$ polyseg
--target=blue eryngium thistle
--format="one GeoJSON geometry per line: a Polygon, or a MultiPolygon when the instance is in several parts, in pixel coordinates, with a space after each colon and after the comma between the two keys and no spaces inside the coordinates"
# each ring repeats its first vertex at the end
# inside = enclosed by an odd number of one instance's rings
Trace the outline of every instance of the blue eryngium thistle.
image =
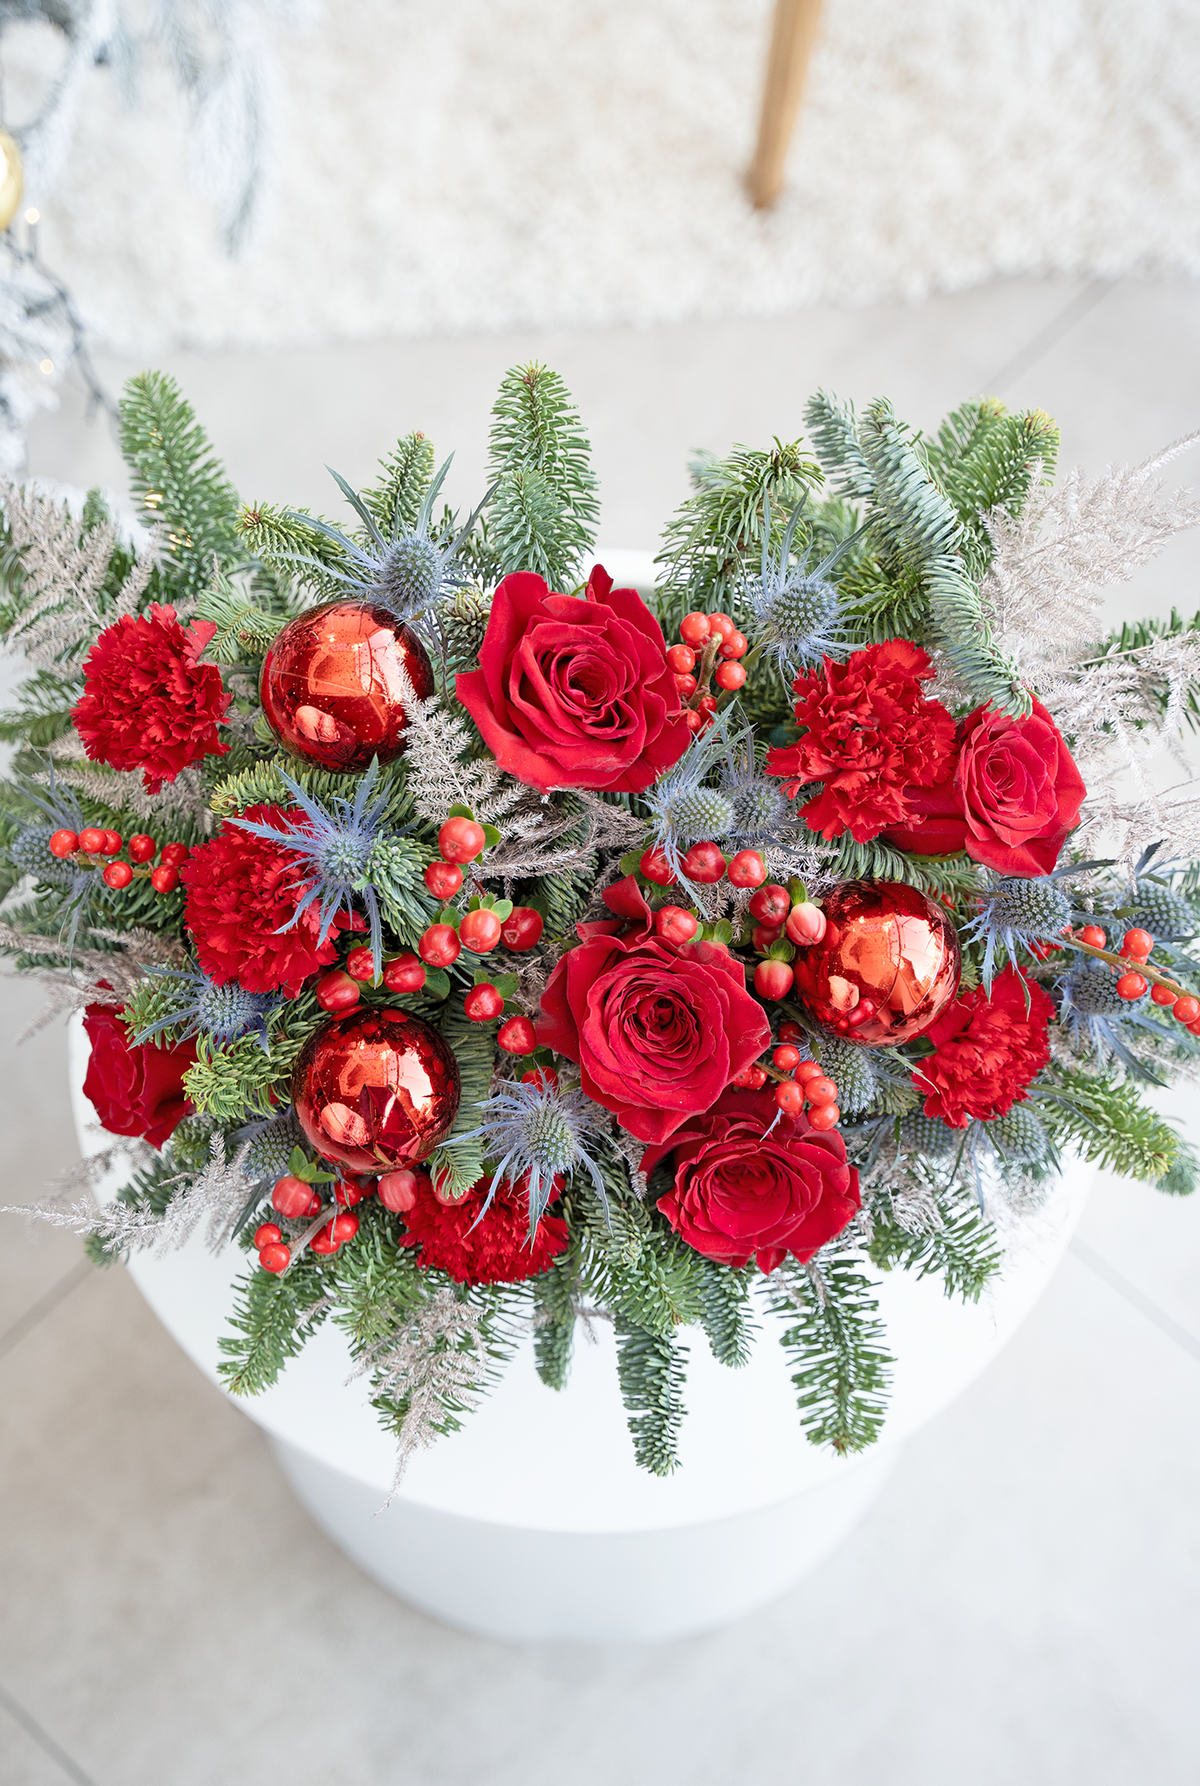
{"type": "Polygon", "coordinates": [[[138,1045],[152,1041],[169,1029],[181,1028],[176,1040],[182,1042],[202,1032],[219,1046],[252,1032],[265,1052],[270,1052],[266,1021],[284,1000],[280,993],[255,994],[244,990],[234,980],[221,986],[199,968],[179,969],[152,965],[147,972],[167,982],[173,1001],[169,1011],[137,1032],[133,1041],[138,1045]]]}
{"type": "Polygon", "coordinates": [[[1073,908],[1071,898],[1057,879],[1063,873],[1075,874],[1096,864],[1072,865],[1033,879],[1004,877],[982,893],[983,907],[962,932],[964,942],[986,942],[981,977],[989,994],[995,973],[1009,961],[1016,965],[1018,947],[1029,948],[1030,943],[1055,943],[1072,917],[1073,908]]]}
{"type": "Polygon", "coordinates": [[[675,876],[687,885],[682,869],[682,857],[689,845],[700,840],[717,840],[729,834],[734,821],[733,796],[705,785],[710,774],[730,753],[730,722],[731,709],[725,710],[706,732],[696,735],[681,759],[641,796],[650,817],[654,844],[661,848],[675,876]]]}
{"type": "Polygon", "coordinates": [[[45,814],[45,825],[20,825],[9,847],[12,858],[24,871],[48,885],[61,887],[64,891],[64,929],[69,929],[69,939],[72,945],[82,916],[100,880],[98,871],[80,868],[68,859],[57,858],[49,851],[49,839],[57,830],[82,831],[88,823],[73,793],[56,782],[52,758],[45,759],[49,780],[48,789],[39,788],[24,777],[17,777],[17,785],[23,797],[45,814]]]}
{"type": "MultiPolygon", "coordinates": [[[[1082,967],[1068,976],[1061,984],[1060,1022],[1071,1034],[1077,1045],[1086,1049],[1102,1064],[1111,1053],[1134,1076],[1155,1083],[1163,1082],[1130,1052],[1128,1031],[1140,1029],[1163,1037],[1162,1026],[1153,1019],[1143,1015],[1132,1002],[1121,999],[1116,990],[1116,978],[1109,968],[1097,962],[1082,967]]],[[[1173,1034],[1168,1038],[1178,1047],[1185,1045],[1189,1038],[1173,1034]]]]}
{"type": "Polygon", "coordinates": [[[792,564],[794,536],[806,499],[796,505],[788,520],[778,555],[772,557],[769,546],[771,532],[769,499],[764,498],[764,525],[760,576],[747,583],[744,594],[753,614],[754,643],[775,658],[786,681],[799,670],[819,665],[826,657],[841,658],[848,648],[841,635],[841,600],[830,574],[858,534],[853,534],[815,565],[811,565],[811,548],[792,564]]]}
{"type": "Polygon", "coordinates": [[[365,538],[357,540],[332,524],[308,515],[290,514],[290,518],[325,536],[340,548],[344,561],[336,566],[299,551],[279,555],[345,584],[347,595],[382,606],[399,622],[411,621],[431,608],[448,592],[470,581],[455,565],[456,556],[480,512],[476,509],[449,545],[439,546],[428,532],[432,509],[453,459],[452,454],[437,472],[426,493],[413,530],[399,528],[388,538],[365,502],[337,472],[327,468],[364,524],[365,538]]]}
{"type": "Polygon", "coordinates": [[[295,889],[298,895],[297,910],[281,931],[292,929],[307,909],[319,898],[318,943],[325,941],[331,930],[335,914],[359,897],[364,905],[370,926],[370,942],[377,975],[382,965],[382,932],[378,899],[370,878],[372,848],[380,834],[392,795],[387,790],[370,804],[379,775],[378,759],[374,759],[359,784],[353,801],[337,795],[331,802],[332,812],[308,794],[285,771],[278,772],[304,817],[300,819],[285,818],[279,826],[239,817],[227,821],[255,835],[286,846],[302,858],[305,865],[295,889]]]}
{"type": "Polygon", "coordinates": [[[793,822],[791,805],[782,794],[779,781],[759,773],[753,735],[749,730],[731,737],[720,781],[720,790],[730,803],[731,821],[724,835],[740,847],[757,843],[780,844],[782,830],[791,826],[793,822]]]}
{"type": "Polygon", "coordinates": [[[544,1084],[503,1081],[480,1107],[484,1115],[478,1128],[445,1144],[474,1139],[482,1140],[487,1158],[499,1158],[478,1222],[487,1211],[500,1181],[516,1183],[528,1174],[529,1227],[530,1243],[553,1192],[555,1178],[583,1167],[588,1172],[607,1215],[607,1200],[602,1173],[585,1144],[599,1131],[606,1115],[579,1089],[544,1084]]]}

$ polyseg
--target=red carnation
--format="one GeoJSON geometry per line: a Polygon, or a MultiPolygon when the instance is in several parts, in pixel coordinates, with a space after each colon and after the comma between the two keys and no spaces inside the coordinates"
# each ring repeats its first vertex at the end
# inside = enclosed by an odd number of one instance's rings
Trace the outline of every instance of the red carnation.
{"type": "Polygon", "coordinates": [[[823,781],[825,789],[801,809],[808,825],[830,840],[848,830],[857,841],[866,842],[908,815],[907,789],[937,784],[954,752],[955,722],[940,702],[924,697],[921,686],[934,672],[926,652],[908,640],[895,639],[852,653],[844,665],[826,657],[822,669],[797,676],[795,716],[806,732],[795,745],[768,752],[767,772],[792,778],[791,794],[806,782],[823,781]]]}
{"type": "MultiPolygon", "coordinates": [[[[479,1179],[460,1200],[444,1204],[419,1173],[415,1203],[403,1216],[412,1242],[421,1244],[417,1265],[442,1269],[458,1282],[472,1285],[501,1282],[517,1282],[541,1274],[568,1245],[568,1227],[562,1217],[543,1215],[531,1248],[528,1236],[527,1176],[514,1183],[501,1179],[486,1215],[479,1219],[491,1182],[490,1173],[479,1179]]],[[[552,1197],[557,1199],[564,1181],[556,1179],[552,1197]]]]}
{"type": "Polygon", "coordinates": [[[73,710],[73,720],[89,758],[120,770],[143,770],[146,793],[155,794],[189,764],[210,754],[225,754],[229,747],[219,741],[217,731],[231,700],[216,666],[199,662],[199,655],[217,630],[211,623],[197,622],[185,633],[172,607],[153,604],[144,616],[124,616],[99,635],[84,665],[85,692],[73,710]]]}
{"type": "MultiPolygon", "coordinates": [[[[306,978],[337,958],[334,932],[349,925],[339,916],[327,940],[319,943],[317,902],[289,929],[312,869],[296,851],[225,822],[219,835],[193,851],[179,873],[187,889],[185,924],[192,934],[202,969],[221,985],[235,979],[246,991],[260,993],[281,989],[289,997],[297,996],[306,978]]],[[[266,805],[252,807],[242,816],[276,826],[284,819],[303,820],[302,812],[266,805]]]]}
{"type": "Polygon", "coordinates": [[[1049,1060],[1048,1022],[1054,1011],[1053,1002],[1040,985],[1027,980],[1010,964],[993,982],[990,995],[981,987],[962,994],[923,1035],[937,1050],[914,1069],[914,1082],[925,1094],[924,1113],[954,1128],[965,1128],[970,1117],[985,1121],[1003,1115],[1026,1098],[1029,1085],[1049,1060]]]}

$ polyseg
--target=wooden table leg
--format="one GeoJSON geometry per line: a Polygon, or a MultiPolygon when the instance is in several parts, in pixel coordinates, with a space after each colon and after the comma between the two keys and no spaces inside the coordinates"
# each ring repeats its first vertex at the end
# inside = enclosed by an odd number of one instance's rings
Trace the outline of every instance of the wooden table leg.
{"type": "Polygon", "coordinates": [[[784,165],[800,105],[811,51],[818,29],[822,0],[776,0],[756,150],[746,181],[754,205],[759,208],[771,207],[782,189],[784,165]]]}

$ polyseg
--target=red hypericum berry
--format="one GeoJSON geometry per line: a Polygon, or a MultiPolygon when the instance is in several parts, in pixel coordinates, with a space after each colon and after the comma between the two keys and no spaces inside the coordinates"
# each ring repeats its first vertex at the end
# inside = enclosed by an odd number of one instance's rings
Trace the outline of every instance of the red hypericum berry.
{"type": "Polygon", "coordinates": [[[654,918],[654,929],[656,934],[669,942],[680,944],[690,941],[695,935],[700,922],[694,913],[676,905],[669,904],[659,909],[654,918]]]}
{"type": "Polygon", "coordinates": [[[287,1175],[277,1181],[272,1192],[271,1201],[276,1211],[288,1219],[299,1219],[316,1211],[311,1209],[315,1193],[311,1184],[295,1176],[287,1175]]]}
{"type": "Polygon", "coordinates": [[[157,853],[157,844],[155,839],[147,834],[135,834],[130,837],[128,844],[128,851],[131,861],[138,863],[142,863],[152,860],[157,853]]]}
{"type": "Polygon", "coordinates": [[[1200,1016],[1200,1000],[1190,994],[1176,999],[1172,1012],[1175,1019],[1185,1025],[1195,1022],[1200,1016]]]}
{"type": "MultiPolygon", "coordinates": [[[[1141,974],[1129,972],[1120,976],[1116,983],[1116,989],[1118,996],[1124,1000],[1131,1001],[1139,999],[1144,995],[1147,989],[1147,981],[1141,974]]],[[[1200,1010],[1200,1004],[1196,1009],[1200,1010]]]]}
{"type": "Polygon", "coordinates": [[[746,638],[740,631],[734,630],[723,641],[718,654],[722,659],[738,659],[745,655],[748,648],[748,642],[746,638]]]}
{"type": "Polygon", "coordinates": [[[365,1188],[350,1180],[341,1180],[336,1185],[334,1191],[334,1199],[339,1208],[349,1208],[365,1200],[374,1194],[374,1185],[369,1185],[365,1188]]]}
{"type": "Polygon", "coordinates": [[[714,714],[717,704],[717,698],[709,694],[705,694],[700,697],[698,704],[700,710],[702,714],[714,714]]]}
{"type": "Polygon", "coordinates": [[[79,838],[75,832],[66,829],[55,831],[48,841],[48,847],[51,853],[58,858],[62,859],[74,854],[79,847],[79,838]]]}
{"type": "Polygon", "coordinates": [[[685,644],[693,647],[702,645],[709,636],[710,628],[709,616],[697,611],[692,611],[685,615],[680,624],[680,635],[685,644]]]}
{"type": "Polygon", "coordinates": [[[498,1046],[506,1052],[516,1055],[529,1055],[536,1046],[536,1032],[532,1021],[527,1015],[517,1015],[507,1020],[500,1028],[497,1035],[498,1046]]]}
{"type": "Polygon", "coordinates": [[[808,1120],[811,1127],[819,1131],[826,1131],[835,1128],[840,1120],[841,1113],[839,1107],[836,1103],[820,1105],[809,1112],[808,1120]]]}
{"type": "Polygon", "coordinates": [[[459,939],[463,946],[477,953],[490,952],[501,940],[502,922],[493,909],[477,908],[466,913],[461,920],[459,928],[459,939]]]}
{"type": "Polygon", "coordinates": [[[645,851],[639,860],[639,869],[643,876],[654,884],[664,886],[671,885],[676,877],[663,851],[656,847],[645,851]]]}
{"type": "Polygon", "coordinates": [[[521,1083],[534,1084],[544,1089],[552,1089],[557,1087],[559,1082],[557,1072],[551,1067],[539,1067],[527,1070],[521,1076],[521,1083]]]}
{"type": "Polygon", "coordinates": [[[782,926],[787,918],[791,907],[791,899],[788,889],[776,883],[768,883],[760,888],[749,902],[749,913],[761,923],[782,926]]]}
{"type": "Polygon", "coordinates": [[[1089,924],[1084,926],[1078,933],[1078,940],[1091,947],[1103,948],[1106,941],[1106,932],[1098,926],[1089,924]]]}
{"type": "Polygon", "coordinates": [[[824,1072],[819,1062],[812,1060],[805,1060],[797,1067],[795,1076],[800,1083],[805,1084],[811,1081],[824,1076],[824,1072]]]}
{"type": "Polygon", "coordinates": [[[254,1235],[254,1245],[260,1249],[270,1244],[281,1242],[283,1238],[283,1232],[277,1224],[270,1222],[265,1222],[256,1229],[254,1235]]]}
{"type": "Polygon", "coordinates": [[[705,841],[693,844],[682,859],[682,871],[686,878],[698,884],[714,884],[722,879],[726,871],[726,859],[715,842],[705,841]]]}
{"type": "Polygon", "coordinates": [[[733,691],[742,687],[747,680],[747,673],[743,665],[735,661],[726,661],[718,664],[715,670],[713,679],[717,686],[726,691],[733,691]]]}
{"type": "Polygon", "coordinates": [[[735,1075],[731,1083],[740,1089],[758,1090],[765,1084],[768,1076],[763,1068],[752,1063],[735,1075]]]}
{"type": "Polygon", "coordinates": [[[321,1008],[331,1013],[343,1013],[354,1009],[360,1002],[360,989],[358,983],[341,969],[334,969],[321,976],[314,989],[317,1001],[321,1008]]]}
{"type": "Polygon", "coordinates": [[[804,1096],[801,1087],[793,1081],[786,1081],[775,1085],[774,1095],[776,1104],[785,1115],[796,1116],[803,1110],[804,1096]]]}
{"type": "Polygon", "coordinates": [[[402,1167],[379,1178],[377,1187],[380,1203],[393,1213],[403,1213],[412,1208],[416,1202],[419,1191],[432,1189],[429,1174],[402,1167]]]}
{"type": "Polygon", "coordinates": [[[423,962],[433,966],[448,966],[456,960],[462,950],[457,930],[449,924],[433,924],[424,932],[418,943],[418,953],[423,962]]]}
{"type": "Polygon", "coordinates": [[[424,871],[424,881],[427,888],[434,897],[443,900],[453,898],[463,884],[463,870],[458,864],[441,861],[436,861],[429,864],[424,871]]]}
{"type": "Polygon", "coordinates": [[[792,966],[774,958],[759,963],[755,970],[754,977],[755,988],[761,997],[770,1000],[778,1000],[784,998],[792,987],[794,976],[792,966]]]}
{"type": "Polygon", "coordinates": [[[674,677],[674,684],[681,699],[685,700],[694,694],[698,685],[695,675],[691,673],[676,673],[674,677]]]}
{"type": "Polygon", "coordinates": [[[514,952],[523,952],[535,947],[543,934],[544,922],[542,914],[535,909],[527,906],[515,906],[507,919],[502,922],[501,938],[506,948],[514,952]]]}
{"type": "Polygon", "coordinates": [[[177,868],[170,866],[160,866],[151,871],[150,877],[150,884],[157,893],[164,894],[172,892],[178,883],[179,876],[177,868]]]}
{"type": "Polygon", "coordinates": [[[84,853],[90,855],[96,855],[104,853],[105,834],[104,830],[96,827],[85,827],[78,835],[78,847],[84,853]]]}
{"type": "Polygon", "coordinates": [[[354,980],[364,983],[371,981],[374,977],[374,954],[370,947],[358,946],[350,951],[345,962],[345,971],[354,980]]]}
{"type": "Polygon", "coordinates": [[[766,880],[767,872],[765,863],[760,853],[753,850],[743,850],[738,852],[729,860],[726,872],[731,885],[740,888],[760,888],[766,880]]]}
{"type": "Polygon", "coordinates": [[[718,635],[723,641],[731,636],[736,630],[734,623],[730,617],[721,612],[707,616],[709,633],[718,635]]]}
{"type": "Polygon", "coordinates": [[[792,1020],[783,1020],[778,1026],[778,1035],[781,1042],[791,1041],[796,1042],[802,1041],[804,1033],[800,1024],[792,1020]]]}
{"type": "Polygon", "coordinates": [[[1154,939],[1150,933],[1140,928],[1132,928],[1126,932],[1122,941],[1120,952],[1123,956],[1141,962],[1147,960],[1153,951],[1154,939]]]}
{"type": "Polygon", "coordinates": [[[675,644],[666,651],[666,659],[669,669],[675,674],[685,674],[694,670],[697,659],[695,651],[685,644],[675,644]]]}
{"type": "Polygon", "coordinates": [[[180,867],[189,857],[189,847],[179,842],[170,842],[164,846],[160,854],[160,864],[169,867],[180,867]]]}
{"type": "Polygon", "coordinates": [[[800,946],[809,946],[822,940],[828,927],[824,911],[812,901],[805,901],[792,907],[785,924],[786,933],[790,941],[800,946]]]}
{"type": "Polygon", "coordinates": [[[1186,1026],[1188,1033],[1200,1036],[1200,1019],[1186,1026]]]}
{"type": "Polygon", "coordinates": [[[311,1237],[309,1244],[312,1251],[320,1255],[328,1255],[336,1252],[340,1243],[332,1237],[332,1223],[327,1223],[311,1237]]]}
{"type": "Polygon", "coordinates": [[[705,723],[703,716],[698,711],[688,708],[684,714],[685,723],[690,732],[697,733],[701,730],[705,723]]]}
{"type": "Polygon", "coordinates": [[[808,1078],[804,1083],[804,1092],[810,1104],[816,1106],[837,1103],[838,1089],[835,1082],[823,1075],[808,1078]]]}
{"type": "Polygon", "coordinates": [[[405,952],[385,962],[382,978],[383,985],[388,991],[398,994],[418,991],[425,985],[426,971],[424,963],[413,953],[405,952]]]}
{"type": "Polygon", "coordinates": [[[468,1018],[474,1022],[489,1022],[499,1016],[503,1009],[504,999],[495,986],[486,981],[471,988],[466,995],[464,1001],[464,1010],[468,1018]]]}
{"type": "Polygon", "coordinates": [[[104,832],[104,842],[101,853],[110,856],[117,856],[123,847],[123,841],[120,833],[110,829],[104,832]]]}
{"type": "Polygon", "coordinates": [[[782,925],[763,924],[754,928],[752,935],[752,945],[757,952],[766,952],[783,935],[782,925]]]}
{"type": "Polygon", "coordinates": [[[274,1273],[282,1273],[291,1264],[291,1252],[289,1247],[281,1242],[274,1242],[260,1249],[259,1256],[260,1265],[264,1270],[274,1273]]]}
{"type": "Polygon", "coordinates": [[[1151,992],[1152,1001],[1159,1006],[1173,1006],[1179,996],[1178,992],[1171,987],[1161,982],[1155,982],[1152,987],[1151,992]]]}
{"type": "Polygon", "coordinates": [[[473,820],[460,817],[448,819],[438,831],[438,846],[443,859],[452,863],[467,863],[472,861],[480,854],[486,841],[483,827],[473,820]]]}
{"type": "Polygon", "coordinates": [[[785,1042],[775,1047],[772,1056],[773,1063],[780,1071],[791,1072],[799,1066],[801,1059],[800,1050],[792,1044],[785,1042]]]}
{"type": "Polygon", "coordinates": [[[133,870],[130,864],[122,861],[115,861],[107,865],[101,874],[106,885],[116,890],[122,890],[130,884],[133,878],[133,870]]]}

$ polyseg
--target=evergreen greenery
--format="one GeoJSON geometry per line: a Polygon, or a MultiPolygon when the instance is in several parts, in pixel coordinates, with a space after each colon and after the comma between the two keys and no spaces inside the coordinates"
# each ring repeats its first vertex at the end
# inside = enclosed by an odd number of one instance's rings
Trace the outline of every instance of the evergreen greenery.
{"type": "Polygon", "coordinates": [[[494,483],[488,514],[488,543],[498,577],[523,570],[541,575],[552,589],[568,592],[579,582],[581,559],[591,550],[599,511],[588,440],[562,378],[548,368],[534,363],[513,368],[504,378],[492,413],[490,475],[494,483]]]}
{"type": "Polygon", "coordinates": [[[810,1275],[786,1261],[776,1274],[784,1280],[778,1288],[768,1279],[769,1306],[790,1323],[779,1338],[795,1367],[793,1376],[802,1426],[811,1442],[845,1454],[866,1449],[877,1437],[884,1421],[892,1360],[885,1348],[886,1336],[871,1287],[852,1255],[833,1255],[810,1275]]]}
{"type": "Polygon", "coordinates": [[[170,577],[184,599],[196,597],[211,581],[214,558],[221,566],[238,560],[238,500],[208,438],[173,379],[159,372],[137,374],[127,383],[121,402],[121,442],[132,486],[146,512],[148,522],[158,526],[171,567],[170,577]]]}

